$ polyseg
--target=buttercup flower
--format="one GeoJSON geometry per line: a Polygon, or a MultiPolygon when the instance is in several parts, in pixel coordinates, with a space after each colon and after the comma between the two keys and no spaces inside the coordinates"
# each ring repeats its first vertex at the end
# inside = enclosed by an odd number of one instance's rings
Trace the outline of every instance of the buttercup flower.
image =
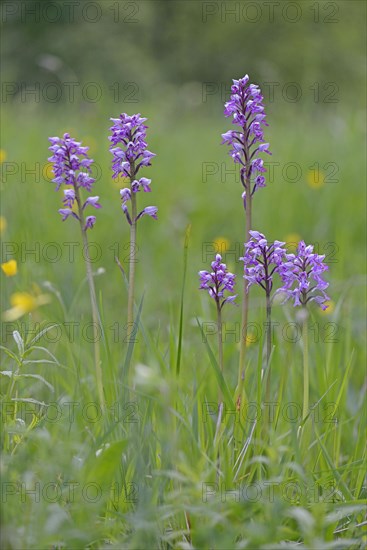
{"type": "Polygon", "coordinates": [[[3,320],[9,322],[15,321],[24,315],[28,313],[33,311],[39,307],[48,303],[52,300],[49,294],[40,294],[34,295],[28,292],[17,292],[12,294],[10,298],[11,308],[3,313],[3,320]]]}
{"type": "Polygon", "coordinates": [[[324,303],[331,300],[325,291],[329,285],[322,277],[323,273],[328,270],[328,266],[324,262],[325,255],[314,254],[312,245],[306,246],[305,241],[300,241],[296,254],[287,254],[285,262],[279,266],[278,270],[283,282],[283,287],[276,291],[286,294],[286,301],[291,297],[294,301],[294,306],[305,306],[308,302],[315,301],[324,311],[328,306],[324,303]]]}
{"type": "Polygon", "coordinates": [[[215,252],[223,254],[229,250],[230,244],[230,240],[225,237],[217,237],[213,242],[215,252]]]}
{"type": "Polygon", "coordinates": [[[1,268],[5,275],[9,277],[17,274],[17,264],[16,260],[12,259],[8,261],[1,264],[1,268]]]}
{"type": "Polygon", "coordinates": [[[5,232],[7,225],[7,221],[5,217],[4,216],[0,216],[0,235],[1,235],[5,232]]]}

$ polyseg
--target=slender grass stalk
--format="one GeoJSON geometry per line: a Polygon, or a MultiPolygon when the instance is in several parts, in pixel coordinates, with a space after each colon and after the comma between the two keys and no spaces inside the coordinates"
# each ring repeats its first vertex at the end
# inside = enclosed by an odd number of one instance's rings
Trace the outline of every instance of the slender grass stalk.
{"type": "Polygon", "coordinates": [[[302,420],[304,421],[307,416],[309,408],[309,362],[308,339],[308,316],[306,308],[304,308],[304,315],[302,332],[303,346],[303,407],[302,420]]]}
{"type": "Polygon", "coordinates": [[[100,356],[100,344],[99,342],[102,331],[96,295],[91,261],[89,251],[89,246],[87,232],[79,189],[76,185],[75,188],[75,197],[78,207],[78,213],[84,250],[84,255],[86,266],[87,280],[89,289],[91,304],[93,327],[94,355],[97,389],[102,410],[105,408],[105,403],[103,387],[103,377],[100,356]]]}
{"type": "Polygon", "coordinates": [[[189,243],[191,228],[191,223],[186,227],[184,245],[183,270],[183,277],[181,293],[180,315],[179,324],[179,330],[178,343],[176,363],[176,373],[177,377],[180,373],[182,349],[183,325],[184,311],[184,298],[186,279],[187,267],[188,251],[189,243]]]}
{"type": "MultiPolygon", "coordinates": [[[[271,420],[271,415],[269,403],[270,403],[271,381],[270,359],[272,348],[272,338],[271,315],[271,299],[270,295],[271,287],[271,283],[267,277],[266,286],[266,362],[264,370],[264,374],[266,374],[266,385],[264,402],[265,404],[265,410],[268,410],[269,416],[265,418],[264,427],[267,431],[271,420]]],[[[266,273],[267,271],[267,265],[266,267],[266,273]]]]}

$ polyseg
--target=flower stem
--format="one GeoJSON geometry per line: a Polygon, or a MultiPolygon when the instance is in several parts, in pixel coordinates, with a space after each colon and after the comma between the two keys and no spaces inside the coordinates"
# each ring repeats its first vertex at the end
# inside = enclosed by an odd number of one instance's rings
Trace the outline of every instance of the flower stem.
{"type": "MultiPolygon", "coordinates": [[[[223,362],[223,351],[222,330],[222,326],[221,307],[219,301],[217,301],[217,323],[218,331],[217,329],[218,337],[218,350],[219,364],[222,375],[224,371],[223,362]]],[[[221,389],[219,391],[218,400],[218,404],[220,408],[223,398],[223,397],[221,389]]]]}
{"type": "Polygon", "coordinates": [[[132,217],[130,231],[130,243],[129,266],[129,277],[128,300],[128,316],[127,335],[128,339],[134,335],[134,300],[135,278],[135,266],[136,260],[135,256],[136,250],[136,236],[137,224],[136,219],[137,213],[136,194],[131,192],[132,217]]]}
{"type": "MultiPolygon", "coordinates": [[[[222,376],[224,372],[223,359],[223,350],[222,331],[222,327],[221,306],[219,300],[216,300],[217,310],[217,323],[218,331],[217,329],[218,337],[218,352],[219,364],[222,376]]],[[[217,428],[218,432],[222,421],[223,401],[223,393],[221,388],[219,388],[218,395],[218,413],[217,428]]],[[[220,455],[220,449],[218,445],[217,456],[217,482],[219,481],[220,469],[220,464],[221,460],[220,455]]]]}
{"type": "Polygon", "coordinates": [[[100,362],[100,351],[99,340],[102,330],[98,308],[94,283],[91,260],[90,258],[87,233],[87,229],[85,229],[85,223],[81,200],[79,190],[79,189],[75,184],[75,195],[78,207],[79,220],[81,229],[84,252],[84,256],[86,264],[87,279],[89,288],[93,323],[94,354],[97,389],[102,410],[105,408],[105,403],[103,387],[103,381],[102,370],[100,362]]]}
{"type": "Polygon", "coordinates": [[[308,413],[309,405],[309,365],[308,342],[308,317],[306,314],[303,323],[303,331],[302,335],[303,339],[303,392],[303,409],[302,420],[304,421],[308,413]]]}
{"type": "MultiPolygon", "coordinates": [[[[249,296],[248,281],[244,278],[243,290],[242,317],[240,339],[240,356],[239,361],[238,384],[238,389],[237,404],[240,405],[243,390],[245,374],[246,337],[248,320],[249,296]]],[[[250,233],[252,222],[252,201],[249,178],[246,187],[246,207],[245,211],[246,215],[245,238],[245,242],[250,239],[250,233]]]]}
{"type": "Polygon", "coordinates": [[[269,404],[270,398],[271,374],[270,367],[270,358],[272,347],[272,339],[271,316],[271,301],[270,296],[271,295],[267,294],[266,299],[266,316],[267,328],[266,351],[266,360],[267,376],[266,389],[265,402],[269,404]]]}

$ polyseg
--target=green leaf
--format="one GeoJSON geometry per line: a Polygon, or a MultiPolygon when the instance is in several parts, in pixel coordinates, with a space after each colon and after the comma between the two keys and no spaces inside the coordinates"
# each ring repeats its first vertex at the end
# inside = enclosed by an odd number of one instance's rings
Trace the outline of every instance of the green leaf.
{"type": "Polygon", "coordinates": [[[55,361],[46,359],[41,359],[37,360],[27,360],[23,361],[23,365],[28,364],[55,364],[55,361]]]}
{"type": "Polygon", "coordinates": [[[0,345],[0,349],[2,350],[10,357],[14,360],[15,360],[18,365],[22,364],[21,363],[19,359],[12,351],[5,347],[0,345]]]}
{"type": "Polygon", "coordinates": [[[40,381],[44,384],[53,392],[54,392],[54,387],[45,379],[40,375],[36,374],[20,374],[19,377],[28,378],[32,378],[36,379],[40,381]]]}
{"type": "Polygon", "coordinates": [[[326,516],[325,521],[326,524],[333,524],[337,522],[346,517],[356,514],[363,513],[366,509],[365,503],[362,505],[348,506],[344,506],[336,509],[331,512],[326,516]]]}
{"type": "Polygon", "coordinates": [[[17,345],[19,353],[20,356],[22,357],[24,353],[24,342],[19,332],[15,330],[14,332],[13,330],[13,337],[17,345]]]}
{"type": "Polygon", "coordinates": [[[227,404],[231,405],[232,409],[234,407],[232,397],[216,359],[205,336],[202,326],[198,318],[196,318],[197,322],[202,334],[203,340],[206,345],[211,364],[212,364],[217,380],[219,386],[223,394],[227,401],[227,404]]]}
{"type": "Polygon", "coordinates": [[[46,407],[48,405],[44,402],[42,402],[32,398],[12,398],[11,401],[16,402],[22,402],[36,404],[42,406],[42,407],[46,407]]]}
{"type": "MultiPolygon", "coordinates": [[[[122,380],[125,385],[127,381],[128,372],[130,364],[135,343],[135,340],[134,335],[129,341],[126,355],[124,364],[122,370],[122,380]]],[[[144,294],[143,294],[135,320],[135,327],[138,327],[139,325],[140,318],[144,299],[144,294]]]]}
{"type": "Polygon", "coordinates": [[[354,498],[347,485],[346,485],[334,464],[326,448],[322,442],[315,427],[315,433],[325,459],[333,473],[335,479],[339,481],[340,489],[341,490],[345,499],[350,499],[352,502],[354,498]]]}
{"type": "Polygon", "coordinates": [[[53,359],[53,363],[58,364],[56,365],[61,366],[59,362],[55,356],[46,348],[41,346],[33,346],[29,348],[28,348],[26,352],[26,355],[29,355],[32,351],[37,350],[42,351],[48,355],[53,359]]]}
{"type": "Polygon", "coordinates": [[[27,348],[29,348],[31,347],[42,338],[42,336],[54,328],[60,325],[57,324],[52,324],[54,325],[48,326],[42,330],[28,343],[27,348]]]}

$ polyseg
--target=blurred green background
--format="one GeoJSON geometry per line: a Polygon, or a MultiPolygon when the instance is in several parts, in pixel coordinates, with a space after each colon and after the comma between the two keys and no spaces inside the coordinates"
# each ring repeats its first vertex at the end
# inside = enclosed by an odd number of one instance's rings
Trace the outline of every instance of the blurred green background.
{"type": "MultiPolygon", "coordinates": [[[[7,226],[3,241],[21,243],[14,254],[21,266],[16,284],[13,279],[4,283],[6,293],[48,280],[58,287],[67,304],[71,304],[76,285],[85,275],[80,251],[72,263],[65,243],[79,241],[74,223],[62,223],[57,210],[61,204],[61,194],[54,192],[47,160],[48,136],[69,132],[88,146],[96,164],[97,180],[94,193],[99,195],[104,208],[97,212],[97,223],[89,237],[101,249],[94,266],[107,270],[97,281],[112,321],[125,316],[126,296],[121,275],[114,262],[116,251],[123,264],[127,258],[128,226],[120,208],[119,189],[124,182],[112,182],[108,146],[109,118],[123,112],[139,112],[148,117],[148,144],[157,157],[143,175],[152,178],[152,194],[139,196],[139,204],[159,206],[159,222],[144,218],[138,227],[138,297],[147,289],[144,308],[147,325],[157,327],[156,311],[160,312],[159,320],[165,328],[181,287],[183,234],[188,223],[192,225],[188,278],[187,309],[193,317],[199,314],[197,272],[209,264],[214,239],[226,238],[229,242],[228,264],[241,276],[241,264],[236,260],[242,253],[244,217],[238,173],[221,141],[221,133],[231,127],[231,121],[223,117],[223,107],[232,79],[248,73],[251,80],[262,87],[269,125],[265,135],[272,146],[267,187],[257,193],[254,202],[254,227],[272,238],[315,242],[320,253],[326,253],[330,265],[331,291],[335,303],[345,290],[360,295],[364,253],[365,173],[365,66],[364,59],[366,3],[362,2],[234,2],[163,1],[105,2],[2,2],[3,40],[2,123],[2,204],[7,226]],[[48,260],[48,242],[61,243],[61,256],[56,262],[48,260]],[[27,248],[39,247],[37,255],[27,254],[27,248]]],[[[353,315],[358,333],[363,314],[356,301],[353,315]]],[[[238,309],[227,313],[237,321],[238,309]]]]}

